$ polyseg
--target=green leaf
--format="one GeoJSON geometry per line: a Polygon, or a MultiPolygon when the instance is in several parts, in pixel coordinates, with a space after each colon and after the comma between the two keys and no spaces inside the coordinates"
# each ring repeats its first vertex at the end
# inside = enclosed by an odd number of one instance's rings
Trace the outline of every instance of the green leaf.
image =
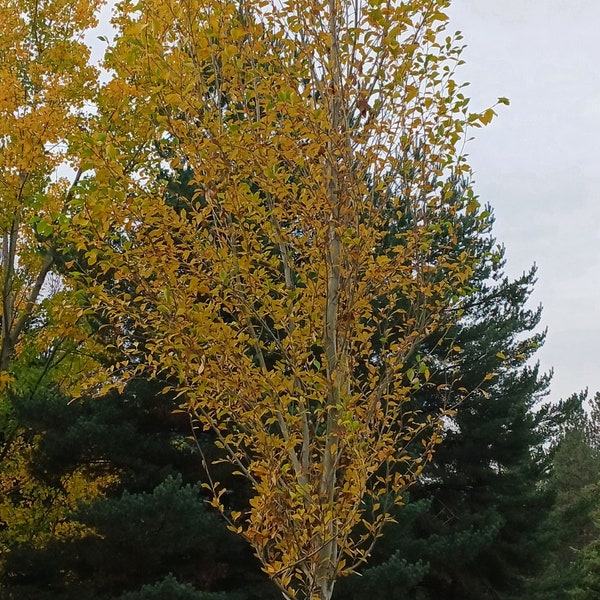
{"type": "Polygon", "coordinates": [[[41,219],[36,225],[36,232],[41,236],[45,237],[49,236],[53,233],[53,229],[52,225],[45,221],[41,219]]]}
{"type": "Polygon", "coordinates": [[[490,123],[492,120],[495,115],[496,117],[496,113],[492,108],[488,108],[480,117],[480,120],[482,124],[486,125],[490,123]]]}

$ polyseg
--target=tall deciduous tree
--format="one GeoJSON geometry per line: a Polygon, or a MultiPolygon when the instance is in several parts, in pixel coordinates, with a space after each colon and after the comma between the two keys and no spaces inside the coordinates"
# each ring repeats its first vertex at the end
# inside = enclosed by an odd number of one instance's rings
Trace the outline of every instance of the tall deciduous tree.
{"type": "Polygon", "coordinates": [[[467,289],[477,259],[468,247],[457,253],[456,221],[460,214],[478,212],[479,206],[468,187],[457,202],[456,179],[470,172],[460,149],[468,126],[488,123],[494,110],[472,115],[453,73],[461,55],[454,38],[443,38],[448,0],[300,0],[281,2],[147,0],[121,3],[115,22],[119,34],[106,62],[114,74],[99,100],[99,131],[88,139],[87,166],[92,170],[76,221],[88,265],[113,276],[110,286],[90,279],[88,285],[116,324],[130,358],[126,368],[148,370],[168,381],[201,427],[212,430],[229,459],[254,488],[248,509],[242,512],[230,511],[221,487],[213,482],[214,501],[237,531],[249,541],[286,598],[330,599],[335,580],[368,558],[372,544],[439,441],[444,409],[421,420],[406,404],[429,372],[426,364],[408,373],[407,365],[420,341],[457,318],[453,310],[467,289]],[[193,174],[194,198],[178,210],[165,201],[161,171],[186,167],[193,174]],[[397,224],[393,244],[388,243],[390,213],[397,224]],[[419,453],[407,451],[414,439],[424,442],[419,453]]]}
{"type": "MultiPolygon", "coordinates": [[[[68,203],[80,175],[77,162],[69,146],[72,135],[86,122],[83,113],[86,103],[93,96],[96,71],[88,65],[89,50],[83,42],[83,33],[95,24],[95,12],[100,2],[93,0],[74,2],[63,0],[8,0],[0,3],[0,495],[1,554],[5,552],[7,540],[23,537],[39,540],[51,534],[57,518],[78,493],[76,477],[65,483],[65,492],[54,495],[31,475],[29,459],[35,444],[19,421],[13,401],[18,393],[31,390],[30,343],[33,339],[40,350],[47,351],[45,357],[47,365],[59,353],[57,344],[52,350],[40,337],[44,331],[40,324],[46,320],[51,292],[49,281],[55,258],[49,238],[53,223],[66,222],[68,218],[68,203]],[[71,179],[57,176],[59,166],[70,164],[74,169],[71,179]]],[[[34,372],[38,385],[48,369],[34,372]]]]}
{"type": "Polygon", "coordinates": [[[92,0],[74,3],[63,0],[10,0],[0,5],[0,77],[2,84],[0,95],[0,233],[2,240],[0,260],[0,288],[2,304],[0,316],[0,378],[5,380],[20,337],[38,310],[43,287],[53,266],[54,256],[47,238],[52,229],[52,223],[67,219],[67,205],[73,184],[80,178],[77,161],[69,148],[70,137],[84,124],[83,111],[85,103],[92,98],[96,71],[88,65],[89,49],[83,42],[83,34],[96,24],[95,12],[100,2],[92,0]],[[70,163],[76,170],[73,181],[56,176],[57,168],[70,163]]]}

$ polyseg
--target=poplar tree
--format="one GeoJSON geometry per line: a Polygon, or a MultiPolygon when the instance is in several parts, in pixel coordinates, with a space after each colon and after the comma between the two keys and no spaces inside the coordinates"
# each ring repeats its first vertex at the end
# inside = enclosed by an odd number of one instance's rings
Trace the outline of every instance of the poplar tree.
{"type": "Polygon", "coordinates": [[[207,484],[231,528],[246,539],[286,598],[330,599],[336,579],[364,562],[407,487],[416,479],[439,441],[446,409],[422,417],[407,403],[431,372],[426,362],[408,369],[419,343],[455,320],[479,256],[459,247],[455,224],[461,214],[479,215],[479,205],[468,186],[457,201],[456,180],[470,172],[461,148],[469,127],[489,123],[495,111],[473,114],[453,72],[461,60],[458,39],[444,35],[449,0],[301,0],[283,2],[122,1],[114,21],[118,33],[105,62],[113,76],[99,96],[96,127],[82,141],[82,167],[85,172],[71,234],[84,257],[80,279],[115,328],[119,349],[129,356],[104,378],[111,386],[138,371],[163,379],[201,429],[210,430],[238,473],[250,483],[253,494],[245,510],[232,511],[217,480],[207,484]],[[192,172],[193,199],[178,206],[165,202],[164,172],[192,172]],[[388,244],[390,219],[411,224],[393,232],[395,243],[388,244]],[[408,449],[417,440],[421,450],[408,449]]]}

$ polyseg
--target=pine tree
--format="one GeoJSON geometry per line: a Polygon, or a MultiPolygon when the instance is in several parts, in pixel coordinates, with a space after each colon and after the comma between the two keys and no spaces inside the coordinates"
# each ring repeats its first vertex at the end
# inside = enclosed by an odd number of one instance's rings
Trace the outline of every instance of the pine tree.
{"type": "Polygon", "coordinates": [[[592,600],[597,597],[600,590],[600,512],[598,508],[600,501],[600,421],[599,417],[600,395],[590,400],[586,390],[569,398],[560,405],[566,418],[552,448],[552,468],[551,487],[555,496],[554,504],[545,524],[551,552],[545,561],[545,569],[530,582],[529,597],[533,600],[560,600],[567,598],[578,600],[592,600]],[[591,405],[591,412],[585,409],[591,405]]]}
{"type": "MultiPolygon", "coordinates": [[[[1,586],[5,591],[3,598],[25,600],[85,598],[140,598],[163,597],[199,600],[256,600],[277,597],[272,586],[243,542],[227,530],[222,520],[210,511],[201,492],[201,462],[194,442],[189,440],[188,416],[171,412],[175,404],[160,394],[157,386],[137,379],[129,384],[124,393],[68,405],[64,398],[39,397],[37,402],[25,401],[19,406],[19,418],[38,439],[37,449],[31,461],[37,477],[50,490],[59,491],[62,483],[71,473],[85,471],[90,481],[112,474],[112,485],[103,496],[80,503],[63,516],[60,527],[78,528],[83,535],[49,539],[42,545],[28,543],[25,539],[11,545],[1,586]]],[[[213,447],[209,441],[200,439],[206,453],[213,447]]],[[[223,480],[232,476],[223,471],[223,480]]]]}
{"type": "Polygon", "coordinates": [[[431,378],[441,387],[437,392],[430,387],[423,389],[420,398],[421,405],[435,411],[442,402],[457,402],[457,414],[448,422],[444,438],[424,476],[411,490],[412,513],[406,510],[398,513],[398,524],[388,530],[377,551],[380,564],[340,587],[340,597],[367,598],[377,588],[390,598],[480,600],[484,598],[519,597],[526,576],[535,569],[535,557],[541,555],[540,526],[550,507],[551,495],[540,483],[545,480],[548,468],[544,445],[547,433],[557,418],[557,413],[548,407],[537,409],[547,390],[550,376],[540,374],[538,366],[528,362],[544,340],[544,333],[536,333],[542,310],[525,307],[535,281],[535,268],[512,282],[503,273],[503,249],[495,248],[495,242],[490,236],[479,250],[488,254],[488,259],[472,281],[475,293],[465,305],[462,319],[445,344],[431,338],[420,350],[438,370],[431,378]],[[473,391],[460,401],[460,387],[473,391]],[[443,386],[453,381],[455,390],[449,393],[443,386]]]}

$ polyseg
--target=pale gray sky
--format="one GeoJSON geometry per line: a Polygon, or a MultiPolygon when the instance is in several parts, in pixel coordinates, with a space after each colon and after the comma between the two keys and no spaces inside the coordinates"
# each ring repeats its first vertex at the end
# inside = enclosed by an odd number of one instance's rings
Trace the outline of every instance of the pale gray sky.
{"type": "Polygon", "coordinates": [[[481,199],[494,207],[496,218],[495,236],[507,246],[508,274],[516,275],[536,262],[539,268],[533,303],[544,305],[543,322],[549,329],[546,345],[538,354],[543,369],[555,369],[551,398],[558,399],[586,387],[593,393],[600,390],[600,95],[600,2],[596,0],[455,0],[451,12],[450,31],[462,30],[467,47],[460,79],[471,82],[468,92],[476,109],[492,105],[498,96],[507,96],[511,101],[511,107],[499,107],[499,116],[488,129],[478,131],[468,150],[476,173],[476,190],[481,199]]]}

